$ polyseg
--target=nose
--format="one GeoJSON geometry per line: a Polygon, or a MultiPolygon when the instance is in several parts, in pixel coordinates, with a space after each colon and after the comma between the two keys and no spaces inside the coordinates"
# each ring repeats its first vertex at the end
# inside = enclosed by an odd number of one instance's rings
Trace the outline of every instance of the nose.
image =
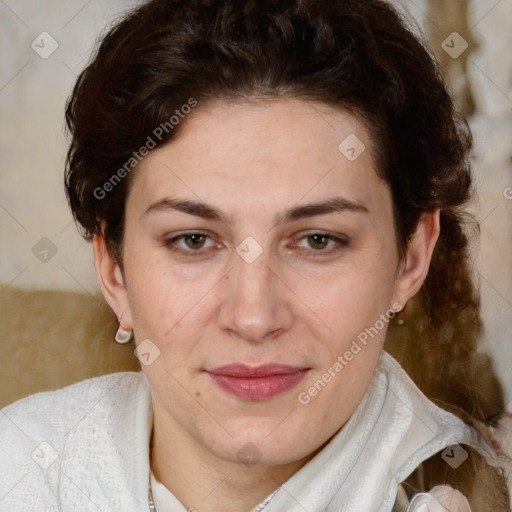
{"type": "Polygon", "coordinates": [[[220,327],[245,340],[254,343],[258,343],[275,338],[289,330],[293,323],[293,314],[289,300],[290,293],[283,281],[279,276],[275,265],[271,269],[271,262],[268,254],[264,251],[255,261],[249,263],[237,254],[233,254],[233,266],[225,278],[219,315],[220,327]]]}

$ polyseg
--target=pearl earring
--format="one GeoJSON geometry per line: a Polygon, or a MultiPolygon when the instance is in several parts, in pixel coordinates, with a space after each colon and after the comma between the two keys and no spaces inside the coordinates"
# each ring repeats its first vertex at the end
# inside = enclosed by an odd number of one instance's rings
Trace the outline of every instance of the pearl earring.
{"type": "Polygon", "coordinates": [[[130,342],[132,337],[132,331],[126,330],[119,326],[115,336],[115,341],[120,344],[125,344],[130,342]]]}
{"type": "Polygon", "coordinates": [[[122,318],[122,314],[119,320],[119,326],[117,331],[115,335],[115,341],[120,344],[126,344],[130,342],[132,337],[132,331],[123,329],[120,323],[122,318]]]}

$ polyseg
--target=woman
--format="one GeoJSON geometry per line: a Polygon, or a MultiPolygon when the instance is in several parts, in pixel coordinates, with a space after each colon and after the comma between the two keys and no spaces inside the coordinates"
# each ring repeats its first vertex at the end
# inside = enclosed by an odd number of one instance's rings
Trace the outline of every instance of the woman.
{"type": "Polygon", "coordinates": [[[234,0],[152,0],[126,16],[103,39],[94,59],[79,77],[65,114],[71,135],[65,186],[74,216],[93,245],[98,279],[105,297],[119,320],[118,342],[128,342],[133,333],[143,372],[114,374],[22,400],[4,410],[4,451],[10,469],[0,510],[25,510],[290,511],[509,510],[509,499],[500,455],[492,444],[491,429],[504,410],[498,382],[490,381],[495,399],[489,403],[471,371],[481,361],[474,355],[479,306],[469,276],[461,208],[469,198],[471,181],[468,159],[471,140],[465,124],[459,119],[432,58],[390,5],[378,0],[291,0],[238,2],[234,0]],[[383,347],[388,328],[396,330],[390,346],[429,399],[383,347]],[[410,328],[411,310],[419,320],[410,328]]]}

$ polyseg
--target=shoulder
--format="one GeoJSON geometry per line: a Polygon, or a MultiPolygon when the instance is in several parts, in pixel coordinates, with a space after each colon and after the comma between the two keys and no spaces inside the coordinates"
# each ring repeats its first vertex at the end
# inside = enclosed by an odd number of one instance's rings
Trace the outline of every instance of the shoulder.
{"type": "Polygon", "coordinates": [[[11,404],[1,410],[0,421],[13,423],[20,428],[24,427],[30,429],[34,427],[38,429],[46,427],[58,430],[66,427],[65,423],[67,419],[72,419],[100,402],[110,405],[119,400],[125,400],[134,395],[134,391],[144,389],[147,384],[142,372],[121,372],[85,380],[69,386],[53,391],[39,393],[29,396],[11,404]]]}
{"type": "Polygon", "coordinates": [[[33,506],[40,510],[53,510],[61,481],[63,468],[67,468],[68,474],[75,470],[70,464],[87,465],[99,461],[103,463],[119,451],[114,438],[118,431],[128,432],[140,430],[140,426],[148,417],[148,409],[150,402],[149,386],[142,372],[122,372],[89,379],[55,391],[39,393],[20,400],[0,410],[0,470],[2,474],[0,481],[0,511],[14,509],[15,504],[23,503],[26,507],[33,506]]]}
{"type": "MultiPolygon", "coordinates": [[[[89,379],[55,391],[37,393],[11,404],[0,411],[0,429],[2,433],[0,440],[0,448],[4,454],[17,451],[17,446],[25,451],[27,447],[34,448],[43,440],[64,440],[69,433],[88,417],[94,418],[101,414],[104,420],[137,407],[136,400],[139,395],[147,394],[147,382],[141,372],[122,372],[89,379]]],[[[1,457],[5,461],[7,457],[1,457]]]]}

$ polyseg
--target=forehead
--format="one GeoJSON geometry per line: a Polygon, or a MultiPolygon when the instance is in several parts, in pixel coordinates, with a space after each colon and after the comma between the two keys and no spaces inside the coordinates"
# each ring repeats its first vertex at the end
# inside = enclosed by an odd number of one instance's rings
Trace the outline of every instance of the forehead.
{"type": "Polygon", "coordinates": [[[195,198],[234,202],[248,200],[267,208],[282,202],[296,203],[307,195],[309,200],[321,199],[328,193],[341,193],[356,201],[378,203],[389,199],[387,187],[377,176],[369,134],[363,123],[349,112],[319,103],[295,99],[276,99],[272,100],[238,102],[218,101],[198,106],[182,122],[176,138],[151,152],[139,165],[134,174],[131,191],[137,190],[137,202],[152,203],[165,195],[180,194],[195,198]]]}

